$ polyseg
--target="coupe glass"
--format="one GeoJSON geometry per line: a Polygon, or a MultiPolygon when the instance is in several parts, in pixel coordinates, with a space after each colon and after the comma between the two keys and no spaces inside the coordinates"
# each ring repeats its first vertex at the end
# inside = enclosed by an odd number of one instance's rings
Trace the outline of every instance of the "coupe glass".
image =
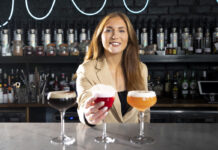
{"type": "MultiPolygon", "coordinates": [[[[149,108],[155,104],[156,104],[157,100],[156,95],[154,91],[129,91],[127,97],[127,101],[129,105],[139,110],[140,122],[140,131],[139,136],[133,137],[130,138],[130,142],[136,144],[150,144],[154,142],[154,139],[151,137],[146,137],[144,134],[144,120],[145,110],[149,108]]],[[[150,111],[146,111],[147,113],[150,111]]]]}
{"type": "Polygon", "coordinates": [[[75,138],[71,138],[65,135],[64,118],[66,110],[73,106],[76,102],[76,94],[75,92],[61,91],[52,91],[54,92],[49,92],[48,95],[47,100],[48,98],[48,104],[52,107],[56,109],[60,112],[61,124],[61,132],[59,136],[52,139],[51,138],[51,143],[58,144],[70,145],[74,143],[75,142],[75,138]]]}
{"type": "MultiPolygon", "coordinates": [[[[104,106],[99,109],[101,109],[106,106],[107,108],[108,106],[108,111],[109,111],[113,104],[115,96],[115,89],[113,87],[106,85],[100,84],[95,85],[92,89],[92,92],[96,95],[97,99],[96,97],[95,103],[100,103],[98,102],[104,101],[104,106]]],[[[102,136],[97,137],[95,138],[95,142],[100,143],[113,143],[115,142],[115,138],[110,137],[107,135],[106,128],[106,123],[103,119],[103,131],[102,136]]]]}

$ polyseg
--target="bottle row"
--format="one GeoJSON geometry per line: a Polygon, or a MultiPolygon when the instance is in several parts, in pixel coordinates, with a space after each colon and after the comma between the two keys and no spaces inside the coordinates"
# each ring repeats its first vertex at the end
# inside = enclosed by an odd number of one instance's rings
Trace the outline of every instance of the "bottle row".
{"type": "MultiPolygon", "coordinates": [[[[66,29],[60,28],[53,29],[47,28],[40,30],[36,28],[31,28],[27,30],[21,28],[12,30],[4,28],[0,30],[0,56],[30,56],[34,55],[41,56],[54,56],[59,55],[61,56],[78,55],[87,51],[89,43],[91,39],[92,30],[89,28],[81,28],[81,30],[70,28],[66,29]]],[[[170,28],[159,25],[158,28],[148,27],[150,28],[144,27],[140,29],[136,27],[136,32],[140,47],[139,52],[141,54],[154,54],[155,52],[159,55],[181,55],[188,54],[186,55],[199,54],[218,54],[218,26],[212,29],[208,27],[202,28],[204,27],[193,28],[195,27],[186,27],[182,28],[174,27],[170,28]]]]}
{"type": "Polygon", "coordinates": [[[154,78],[151,78],[151,75],[149,75],[148,80],[148,86],[149,90],[154,90],[156,93],[158,97],[167,97],[175,100],[180,99],[195,99],[199,97],[199,91],[198,84],[197,82],[201,80],[202,81],[209,80],[207,75],[207,71],[205,69],[201,74],[200,76],[197,76],[195,71],[190,71],[178,72],[180,71],[174,72],[166,72],[165,76],[163,80],[158,76],[154,78]]]}
{"type": "Polygon", "coordinates": [[[62,90],[71,91],[75,90],[76,86],[75,79],[76,78],[74,74],[64,73],[66,72],[56,73],[52,72],[48,73],[39,73],[39,72],[36,66],[34,73],[30,73],[27,77],[23,69],[12,69],[8,72],[4,71],[0,68],[0,103],[40,103],[44,104],[46,101],[47,95],[49,91],[58,91],[62,90]]]}
{"type": "MultiPolygon", "coordinates": [[[[38,71],[36,66],[34,72],[28,74],[22,69],[16,69],[4,70],[0,67],[0,103],[45,103],[46,101],[47,95],[49,91],[60,91],[58,90],[75,91],[76,89],[76,76],[74,73],[53,71],[43,72],[38,71]]],[[[211,75],[208,79],[208,74],[210,75],[207,70],[203,70],[200,75],[196,74],[196,71],[193,70],[189,71],[184,71],[166,72],[164,75],[164,79],[160,76],[155,75],[153,71],[148,77],[148,86],[149,90],[153,90],[156,92],[157,96],[162,98],[165,97],[176,100],[179,99],[194,99],[199,97],[199,91],[197,82],[201,80],[218,80],[216,73],[215,75],[215,79],[211,78],[211,75]]]]}

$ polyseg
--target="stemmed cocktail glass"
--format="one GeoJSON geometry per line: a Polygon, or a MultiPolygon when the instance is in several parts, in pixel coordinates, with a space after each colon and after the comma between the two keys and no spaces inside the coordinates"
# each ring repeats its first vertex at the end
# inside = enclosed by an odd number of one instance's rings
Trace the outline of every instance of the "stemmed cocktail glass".
{"type": "MultiPolygon", "coordinates": [[[[151,91],[142,91],[138,90],[140,91],[129,91],[127,97],[127,101],[129,105],[139,110],[140,120],[140,131],[139,136],[134,137],[130,138],[130,142],[136,144],[150,144],[154,142],[154,139],[151,137],[146,137],[144,134],[144,120],[145,110],[149,108],[155,104],[157,100],[155,92],[151,91]]],[[[145,111],[148,112],[150,111],[145,111]]]]}
{"type": "Polygon", "coordinates": [[[56,109],[60,112],[61,124],[61,132],[60,136],[57,137],[52,139],[51,142],[52,143],[56,144],[69,145],[73,144],[75,142],[75,138],[71,138],[65,135],[64,118],[66,110],[73,106],[76,102],[76,94],[75,92],[61,91],[52,91],[54,92],[49,92],[48,95],[47,100],[48,98],[48,104],[52,107],[56,109]]]}
{"type": "MultiPolygon", "coordinates": [[[[108,110],[106,111],[109,111],[113,104],[115,96],[115,89],[113,87],[106,85],[100,84],[95,85],[92,89],[92,93],[97,97],[95,101],[95,103],[100,103],[98,102],[104,101],[104,106],[99,109],[101,109],[106,106],[107,108],[108,106],[108,110]]],[[[102,136],[97,137],[95,138],[95,142],[100,143],[114,143],[115,141],[115,139],[111,137],[108,136],[106,130],[106,123],[103,119],[103,131],[102,136]]]]}

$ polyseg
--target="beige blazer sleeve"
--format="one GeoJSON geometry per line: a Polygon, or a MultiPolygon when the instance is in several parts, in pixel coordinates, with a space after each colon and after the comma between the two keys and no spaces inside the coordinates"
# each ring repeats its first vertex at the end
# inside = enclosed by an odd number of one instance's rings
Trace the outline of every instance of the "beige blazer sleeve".
{"type": "Polygon", "coordinates": [[[79,66],[76,73],[77,75],[76,85],[77,93],[78,96],[77,97],[78,109],[77,109],[80,121],[83,123],[85,123],[84,113],[83,108],[84,103],[87,98],[91,97],[91,92],[89,90],[93,85],[88,78],[87,79],[86,72],[87,72],[84,67],[84,64],[83,64],[79,66]]]}

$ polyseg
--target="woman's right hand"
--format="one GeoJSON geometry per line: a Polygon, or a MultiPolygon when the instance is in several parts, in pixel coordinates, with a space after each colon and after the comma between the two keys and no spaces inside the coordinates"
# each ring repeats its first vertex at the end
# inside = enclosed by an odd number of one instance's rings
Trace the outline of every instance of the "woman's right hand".
{"type": "Polygon", "coordinates": [[[108,112],[108,107],[104,106],[106,104],[102,101],[97,103],[95,103],[95,101],[97,97],[94,94],[93,96],[86,100],[85,104],[84,105],[84,112],[85,118],[89,124],[94,125],[98,124],[101,121],[107,116],[108,112]]]}

